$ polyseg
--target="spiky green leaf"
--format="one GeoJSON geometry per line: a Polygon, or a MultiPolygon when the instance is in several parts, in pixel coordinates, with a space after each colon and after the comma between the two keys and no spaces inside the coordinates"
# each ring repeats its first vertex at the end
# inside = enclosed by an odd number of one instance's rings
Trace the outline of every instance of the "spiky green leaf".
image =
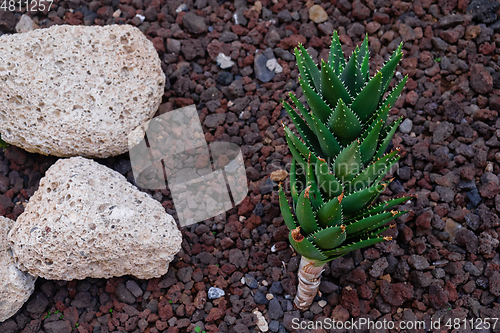
{"type": "Polygon", "coordinates": [[[352,235],[369,230],[373,227],[393,216],[392,212],[386,212],[382,213],[362,218],[362,219],[358,220],[346,225],[345,229],[348,235],[352,235]]]}
{"type": "Polygon", "coordinates": [[[382,121],[384,125],[386,123],[388,118],[389,112],[391,108],[388,104],[385,106],[379,107],[379,108],[374,115],[367,123],[369,124],[367,130],[366,129],[363,133],[362,138],[366,137],[367,134],[371,131],[378,121],[382,121]]]}
{"type": "Polygon", "coordinates": [[[350,182],[348,188],[350,193],[356,192],[369,187],[376,182],[379,177],[385,176],[392,166],[400,157],[395,158],[397,151],[393,151],[374,162],[369,165],[350,182]]]}
{"type": "Polygon", "coordinates": [[[364,39],[361,45],[357,60],[358,61],[358,65],[364,82],[368,82],[369,76],[369,60],[368,39],[368,35],[366,34],[364,39]]]}
{"type": "Polygon", "coordinates": [[[299,71],[300,77],[304,81],[311,86],[314,86],[314,84],[311,76],[305,65],[304,59],[299,49],[295,47],[294,51],[296,59],[297,66],[299,71]]]}
{"type": "Polygon", "coordinates": [[[383,67],[380,71],[382,74],[382,88],[381,95],[383,95],[386,91],[395,72],[397,66],[400,60],[401,60],[402,54],[401,47],[402,49],[402,42],[392,55],[390,59],[383,67]]]}
{"type": "Polygon", "coordinates": [[[297,252],[304,257],[314,260],[322,261],[323,260],[327,260],[328,257],[324,255],[320,249],[312,243],[306,238],[303,239],[299,242],[294,240],[292,236],[292,230],[289,234],[289,239],[290,243],[297,252]]]}
{"type": "Polygon", "coordinates": [[[397,205],[401,204],[413,198],[411,197],[400,197],[402,198],[393,199],[379,204],[373,207],[368,209],[367,211],[363,213],[363,215],[374,214],[378,213],[396,206],[397,205]]]}
{"type": "Polygon", "coordinates": [[[326,103],[306,82],[299,78],[299,82],[303,92],[305,98],[311,110],[321,121],[326,122],[332,111],[330,107],[326,103]]]}
{"type": "Polygon", "coordinates": [[[341,148],[339,144],[334,136],[326,126],[313,114],[311,114],[312,120],[313,120],[314,128],[316,134],[324,157],[328,157],[332,158],[338,155],[341,150],[341,148]]]}
{"type": "Polygon", "coordinates": [[[295,209],[298,198],[298,193],[296,185],[297,181],[297,167],[296,165],[297,163],[295,158],[293,158],[292,161],[290,168],[290,190],[292,198],[293,204],[294,209],[295,209]]]}
{"type": "MultiPolygon", "coordinates": [[[[380,233],[376,231],[378,229],[387,227],[387,224],[392,221],[403,215],[407,213],[407,211],[403,211],[397,212],[393,211],[395,212],[389,212],[393,215],[383,220],[371,227],[367,228],[366,232],[376,233],[374,232],[380,233]]],[[[395,224],[391,224],[394,226],[395,226],[395,224]]]]}
{"type": "Polygon", "coordinates": [[[376,235],[371,235],[364,239],[360,240],[359,242],[355,242],[342,247],[326,251],[324,251],[324,254],[329,257],[342,256],[350,252],[370,246],[378,243],[384,241],[384,238],[376,235]]]}
{"type": "Polygon", "coordinates": [[[318,185],[325,195],[326,198],[330,200],[334,198],[342,193],[344,189],[342,185],[338,179],[331,173],[328,165],[326,161],[321,159],[317,159],[316,164],[315,173],[316,171],[316,177],[318,185]]]}
{"type": "Polygon", "coordinates": [[[309,192],[310,188],[306,187],[300,194],[297,202],[296,213],[297,219],[299,224],[302,229],[306,234],[310,234],[318,230],[318,226],[313,212],[313,208],[309,196],[309,192]]]}
{"type": "Polygon", "coordinates": [[[316,210],[321,206],[322,206],[324,202],[317,184],[315,174],[313,169],[313,165],[309,162],[308,161],[306,168],[306,185],[309,189],[309,198],[311,202],[313,209],[316,210]]]}
{"type": "Polygon", "coordinates": [[[373,157],[377,150],[379,135],[384,124],[380,119],[375,125],[365,138],[363,140],[360,146],[361,160],[364,166],[371,161],[373,157]]]}
{"type": "Polygon", "coordinates": [[[315,154],[311,151],[307,145],[298,138],[288,127],[284,125],[285,134],[289,148],[293,156],[297,159],[297,163],[305,170],[304,158],[311,156],[312,160],[315,162],[317,158],[315,154]],[[295,154],[296,151],[300,155],[295,154]]]}
{"type": "Polygon", "coordinates": [[[342,193],[341,195],[327,202],[322,206],[319,209],[316,215],[317,221],[320,227],[324,228],[341,225],[343,220],[342,217],[342,207],[341,203],[342,199],[342,193]]]}
{"type": "Polygon", "coordinates": [[[308,126],[311,130],[313,129],[313,125],[312,120],[308,111],[305,107],[297,98],[293,93],[290,93],[289,95],[295,105],[301,114],[308,126]]]}
{"type": "Polygon", "coordinates": [[[342,49],[337,32],[335,31],[333,34],[330,48],[329,61],[329,65],[334,71],[336,75],[340,75],[340,74],[343,70],[345,66],[345,62],[344,55],[342,49]]]}
{"type": "Polygon", "coordinates": [[[339,141],[341,145],[346,146],[358,137],[362,130],[362,126],[358,118],[352,111],[343,101],[344,100],[340,99],[336,107],[331,116],[328,120],[328,125],[336,137],[339,141]]]}
{"type": "Polygon", "coordinates": [[[338,103],[338,99],[342,99],[346,104],[350,104],[352,100],[346,88],[338,76],[322,59],[321,68],[321,90],[323,98],[327,101],[333,109],[338,103]]]}
{"type": "Polygon", "coordinates": [[[312,59],[307,51],[303,46],[302,44],[299,44],[300,51],[304,62],[304,66],[312,80],[313,86],[317,93],[321,91],[320,87],[321,83],[320,72],[317,66],[312,59]]]}
{"type": "Polygon", "coordinates": [[[375,155],[374,158],[378,158],[382,156],[385,152],[393,136],[399,125],[402,120],[401,116],[399,119],[389,126],[389,129],[385,137],[381,143],[379,147],[379,149],[375,155]]]}
{"type": "Polygon", "coordinates": [[[361,211],[370,205],[386,187],[386,184],[377,184],[370,187],[357,192],[355,192],[344,197],[342,201],[342,207],[344,215],[348,218],[355,216],[361,211]]]}
{"type": "Polygon", "coordinates": [[[322,250],[329,250],[337,247],[341,245],[345,241],[346,237],[346,232],[342,228],[338,226],[334,226],[320,230],[308,237],[308,240],[314,243],[322,250]]]}
{"type": "Polygon", "coordinates": [[[284,107],[290,117],[302,139],[306,142],[312,147],[313,147],[314,151],[320,151],[321,149],[320,145],[319,145],[317,137],[312,129],[308,125],[295,111],[287,102],[283,102],[284,107]]]}
{"type": "Polygon", "coordinates": [[[361,85],[357,82],[362,82],[362,78],[358,75],[359,69],[357,66],[357,55],[360,50],[356,47],[345,66],[345,67],[340,76],[341,81],[345,83],[344,84],[351,96],[356,96],[358,91],[357,87],[361,85]]]}
{"type": "Polygon", "coordinates": [[[357,115],[361,122],[364,122],[370,118],[375,112],[379,103],[381,89],[382,73],[378,72],[359,93],[354,100],[351,106],[352,111],[357,115]]]}
{"type": "Polygon", "coordinates": [[[334,162],[333,167],[334,173],[339,180],[344,183],[353,179],[360,171],[362,167],[359,146],[359,141],[354,141],[353,143],[340,152],[334,162]]]}
{"type": "Polygon", "coordinates": [[[383,107],[390,106],[388,107],[393,107],[400,95],[407,81],[408,77],[409,76],[405,76],[398,84],[389,94],[383,103],[383,107]]]}

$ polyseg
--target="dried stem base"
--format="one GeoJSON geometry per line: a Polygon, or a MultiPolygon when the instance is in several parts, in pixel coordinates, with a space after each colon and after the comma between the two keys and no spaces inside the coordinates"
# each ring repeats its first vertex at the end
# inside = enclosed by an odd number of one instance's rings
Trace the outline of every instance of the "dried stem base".
{"type": "Polygon", "coordinates": [[[296,296],[294,300],[294,305],[297,309],[302,310],[307,310],[312,303],[318,291],[321,280],[321,275],[324,270],[324,266],[325,264],[318,266],[316,261],[301,256],[301,261],[299,267],[298,275],[299,283],[296,296]]]}

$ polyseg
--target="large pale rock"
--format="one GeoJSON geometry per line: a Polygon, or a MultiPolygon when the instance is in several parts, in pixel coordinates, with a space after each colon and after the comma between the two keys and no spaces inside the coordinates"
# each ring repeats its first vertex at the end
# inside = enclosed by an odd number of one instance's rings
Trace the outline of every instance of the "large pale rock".
{"type": "Polygon", "coordinates": [[[128,25],[94,26],[68,26],[64,25],[18,34],[0,36],[0,131],[3,140],[31,152],[61,156],[109,157],[128,151],[127,134],[152,117],[160,104],[164,90],[165,78],[161,68],[161,62],[152,43],[136,28],[128,25]]]}
{"type": "Polygon", "coordinates": [[[21,272],[16,266],[7,241],[7,234],[15,222],[5,217],[0,217],[0,322],[7,320],[19,310],[28,299],[33,292],[36,278],[26,273],[21,272]]]}
{"type": "Polygon", "coordinates": [[[83,279],[87,277],[100,278],[109,278],[114,276],[133,275],[141,279],[148,279],[158,277],[166,273],[170,262],[181,247],[181,234],[173,218],[167,214],[161,204],[131,184],[120,174],[94,161],[80,157],[61,159],[47,170],[45,177],[41,179],[39,188],[31,198],[25,210],[18,218],[9,235],[9,240],[19,268],[37,276],[55,280],[83,279]]]}

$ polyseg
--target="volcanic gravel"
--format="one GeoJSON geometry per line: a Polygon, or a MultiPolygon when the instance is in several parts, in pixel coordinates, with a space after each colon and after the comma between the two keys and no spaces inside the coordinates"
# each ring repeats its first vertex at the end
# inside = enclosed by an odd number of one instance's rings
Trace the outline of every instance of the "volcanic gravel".
{"type": "MultiPolygon", "coordinates": [[[[499,235],[500,187],[499,183],[500,141],[500,37],[499,2],[486,0],[424,0],[402,1],[374,0],[332,0],[328,3],[274,0],[247,1],[183,0],[55,0],[49,11],[28,13],[42,28],[57,24],[107,25],[128,23],[136,26],[150,38],[158,51],[168,83],[158,115],[195,102],[208,142],[229,141],[239,145],[243,151],[249,184],[249,196],[236,208],[209,220],[182,229],[183,246],[165,277],[145,281],[129,277],[64,282],[38,279],[35,293],[17,314],[0,325],[0,332],[46,333],[169,332],[258,332],[255,308],[263,314],[271,332],[293,331],[293,319],[309,320],[365,318],[377,321],[425,321],[429,330],[430,323],[441,319],[441,332],[453,331],[444,325],[450,319],[500,318],[500,276],[499,235]],[[298,73],[292,49],[302,42],[315,60],[327,58],[332,31],[338,30],[346,55],[369,33],[372,76],[402,41],[404,55],[395,77],[410,76],[402,95],[391,111],[390,120],[405,118],[391,145],[403,154],[391,185],[384,191],[381,200],[410,194],[417,195],[401,208],[409,210],[389,232],[394,240],[356,251],[325,266],[319,295],[309,310],[301,313],[293,308],[299,259],[287,242],[288,231],[279,213],[277,184],[268,178],[272,171],[288,168],[291,159],[280,123],[291,123],[280,103],[291,92],[303,96],[297,84],[298,73]],[[327,20],[317,24],[310,19],[309,8],[317,3],[329,14],[327,20]],[[215,62],[220,52],[230,57],[235,65],[223,70],[215,62]],[[225,296],[212,300],[206,295],[211,287],[223,289],[225,296]],[[283,71],[266,68],[268,60],[276,58],[283,71]]],[[[12,146],[0,154],[0,214],[16,220],[36,188],[41,177],[56,158],[30,154],[12,146]]],[[[97,161],[119,171],[134,183],[128,155],[97,161]]],[[[0,10],[0,33],[13,33],[21,13],[0,10]]],[[[175,217],[169,190],[150,192],[175,217]]],[[[487,332],[491,330],[463,327],[452,332],[487,332]]],[[[315,6],[312,18],[321,22],[322,11],[315,6]]],[[[306,329],[297,332],[326,332],[306,329]]],[[[493,331],[500,332],[500,322],[493,331]]]]}

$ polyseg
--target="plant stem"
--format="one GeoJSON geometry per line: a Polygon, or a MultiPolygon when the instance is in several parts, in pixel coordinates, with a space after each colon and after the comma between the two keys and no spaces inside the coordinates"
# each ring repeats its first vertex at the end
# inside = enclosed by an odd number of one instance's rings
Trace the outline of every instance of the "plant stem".
{"type": "Polygon", "coordinates": [[[294,300],[294,305],[297,309],[301,310],[305,310],[309,308],[313,301],[318,291],[321,280],[321,275],[324,270],[325,263],[321,263],[315,260],[309,259],[302,256],[299,267],[298,275],[299,283],[296,296],[294,300]]]}

